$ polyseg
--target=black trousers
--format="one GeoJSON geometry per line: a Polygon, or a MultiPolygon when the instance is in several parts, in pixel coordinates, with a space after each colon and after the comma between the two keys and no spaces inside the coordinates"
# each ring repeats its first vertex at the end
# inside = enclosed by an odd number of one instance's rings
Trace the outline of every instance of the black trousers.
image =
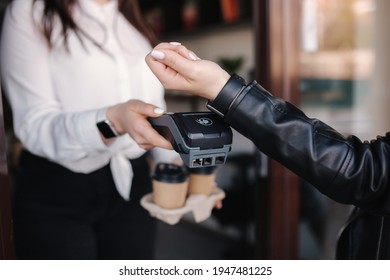
{"type": "Polygon", "coordinates": [[[14,196],[14,234],[17,259],[153,259],[154,255],[155,232],[156,226],[155,221],[139,203],[141,197],[152,190],[148,167],[145,156],[131,161],[134,172],[130,201],[126,201],[120,196],[115,187],[110,169],[108,165],[89,174],[76,173],[45,159],[24,151],[21,156],[19,173],[16,179],[16,184],[14,196]]]}

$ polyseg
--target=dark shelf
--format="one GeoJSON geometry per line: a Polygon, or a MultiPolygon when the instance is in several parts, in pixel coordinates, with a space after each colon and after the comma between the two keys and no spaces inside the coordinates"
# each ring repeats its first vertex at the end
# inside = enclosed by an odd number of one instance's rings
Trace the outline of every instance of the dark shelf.
{"type": "Polygon", "coordinates": [[[165,33],[159,36],[160,41],[169,41],[169,39],[180,38],[192,37],[203,36],[217,32],[230,32],[236,29],[248,26],[252,26],[252,20],[248,18],[249,19],[240,19],[234,22],[228,23],[218,23],[204,27],[200,27],[195,29],[191,31],[183,32],[185,31],[180,31],[165,33]]]}
{"type": "Polygon", "coordinates": [[[239,26],[251,24],[252,14],[252,0],[158,0],[142,0],[140,4],[146,19],[154,30],[158,37],[162,39],[171,38],[179,36],[195,36],[214,31],[221,31],[239,26]]]}

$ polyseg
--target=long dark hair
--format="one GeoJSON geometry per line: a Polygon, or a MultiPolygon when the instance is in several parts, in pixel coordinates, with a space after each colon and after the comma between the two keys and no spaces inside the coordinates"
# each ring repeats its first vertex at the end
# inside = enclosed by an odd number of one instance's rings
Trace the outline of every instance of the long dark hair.
{"type": "MultiPolygon", "coordinates": [[[[62,34],[64,37],[65,43],[67,43],[67,36],[69,31],[74,31],[81,41],[80,33],[91,39],[78,27],[72,16],[72,9],[77,4],[77,0],[44,0],[44,12],[42,20],[42,26],[44,34],[50,47],[52,46],[51,40],[51,36],[53,29],[54,20],[55,16],[58,16],[62,25],[62,34]]],[[[130,23],[146,37],[153,46],[157,44],[157,39],[154,33],[148,26],[143,17],[137,0],[118,0],[118,6],[119,10],[130,23]]],[[[34,3],[38,1],[40,0],[34,0],[34,3]]]]}

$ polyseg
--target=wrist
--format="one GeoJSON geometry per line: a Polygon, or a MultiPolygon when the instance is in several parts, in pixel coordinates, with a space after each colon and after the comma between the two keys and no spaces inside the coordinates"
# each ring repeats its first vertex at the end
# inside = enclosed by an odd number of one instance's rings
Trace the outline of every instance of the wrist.
{"type": "Polygon", "coordinates": [[[110,120],[110,121],[112,125],[115,129],[118,135],[119,136],[124,134],[125,133],[123,127],[121,126],[120,117],[121,112],[120,107],[121,109],[121,104],[117,105],[116,105],[108,107],[106,113],[107,119],[110,120]]]}
{"type": "Polygon", "coordinates": [[[217,95],[214,100],[209,100],[206,105],[208,109],[222,117],[224,117],[233,102],[238,96],[242,92],[246,85],[245,80],[236,74],[232,74],[228,80],[217,95]]]}
{"type": "Polygon", "coordinates": [[[220,77],[214,80],[213,83],[213,89],[209,91],[212,93],[210,94],[206,97],[211,103],[218,95],[222,90],[231,77],[232,76],[228,73],[224,71],[223,72],[220,77]]]}
{"type": "Polygon", "coordinates": [[[108,118],[107,113],[107,108],[103,108],[99,110],[98,111],[96,117],[96,125],[102,136],[107,139],[113,138],[119,135],[118,134],[118,133],[110,119],[108,118]]]}

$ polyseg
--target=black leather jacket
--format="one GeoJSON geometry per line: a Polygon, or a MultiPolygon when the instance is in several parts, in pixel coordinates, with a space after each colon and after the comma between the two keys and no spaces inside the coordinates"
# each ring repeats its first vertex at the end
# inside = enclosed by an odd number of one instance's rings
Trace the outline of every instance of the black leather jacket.
{"type": "Polygon", "coordinates": [[[389,180],[390,164],[390,133],[369,142],[363,142],[354,136],[345,137],[319,120],[309,118],[300,110],[288,102],[274,97],[254,81],[248,85],[239,90],[228,89],[224,88],[218,96],[219,102],[213,102],[210,107],[213,111],[224,112],[224,120],[236,130],[253,141],[257,148],[271,158],[279,162],[309,182],[321,192],[337,202],[356,206],[355,210],[339,239],[336,259],[390,259],[390,184],[389,180]],[[217,108],[225,106],[221,99],[231,100],[227,108],[217,108]]]}

